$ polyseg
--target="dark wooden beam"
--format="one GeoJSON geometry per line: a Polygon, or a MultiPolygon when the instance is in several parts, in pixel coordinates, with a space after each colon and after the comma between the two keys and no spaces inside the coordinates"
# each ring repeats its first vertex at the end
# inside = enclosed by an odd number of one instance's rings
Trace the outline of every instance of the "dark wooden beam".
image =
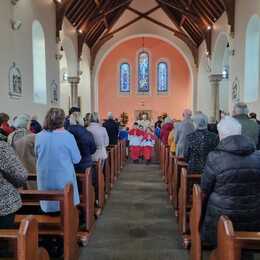
{"type": "Polygon", "coordinates": [[[62,29],[63,22],[65,15],[67,11],[71,5],[73,1],[74,0],[65,0],[61,3],[54,1],[55,2],[56,10],[56,41],[58,42],[60,39],[60,32],[62,29]]]}
{"type": "Polygon", "coordinates": [[[185,14],[186,16],[190,16],[195,19],[198,19],[198,16],[196,15],[197,14],[190,11],[184,9],[175,5],[164,0],[157,0],[161,3],[168,6],[173,9],[174,9],[182,14],[185,14]]]}
{"type": "Polygon", "coordinates": [[[220,0],[224,6],[227,14],[228,20],[228,22],[231,27],[231,33],[234,37],[235,29],[235,0],[220,0]]]}

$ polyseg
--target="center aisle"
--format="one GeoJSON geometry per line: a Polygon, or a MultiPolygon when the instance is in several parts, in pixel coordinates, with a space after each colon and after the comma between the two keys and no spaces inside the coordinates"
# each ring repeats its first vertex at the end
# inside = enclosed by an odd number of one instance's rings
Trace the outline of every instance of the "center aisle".
{"type": "Polygon", "coordinates": [[[161,181],[159,165],[153,164],[148,166],[141,164],[127,164],[113,190],[111,196],[108,200],[102,215],[97,222],[93,235],[87,247],[82,249],[80,260],[163,260],[184,260],[188,259],[188,252],[181,247],[179,234],[178,234],[176,222],[173,216],[173,211],[168,199],[163,182],[161,181]]]}

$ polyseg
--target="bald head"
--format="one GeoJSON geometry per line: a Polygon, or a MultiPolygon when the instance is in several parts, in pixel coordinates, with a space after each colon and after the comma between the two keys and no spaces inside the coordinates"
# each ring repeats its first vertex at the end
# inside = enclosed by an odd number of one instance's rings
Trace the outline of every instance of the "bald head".
{"type": "Polygon", "coordinates": [[[183,118],[186,119],[187,119],[191,118],[192,114],[192,111],[189,109],[185,109],[183,112],[183,118]]]}

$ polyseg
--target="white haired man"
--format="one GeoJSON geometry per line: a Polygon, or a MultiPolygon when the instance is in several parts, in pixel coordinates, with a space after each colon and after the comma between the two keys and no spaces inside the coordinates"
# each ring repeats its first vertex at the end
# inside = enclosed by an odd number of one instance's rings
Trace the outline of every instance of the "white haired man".
{"type": "Polygon", "coordinates": [[[183,121],[179,123],[178,122],[175,126],[174,134],[176,146],[176,156],[181,157],[183,157],[184,153],[185,145],[185,140],[187,135],[195,131],[194,125],[191,118],[192,114],[192,111],[188,109],[185,109],[183,113],[183,121]]]}
{"type": "Polygon", "coordinates": [[[201,182],[201,186],[205,199],[205,216],[202,225],[202,241],[216,247],[217,239],[217,223],[221,215],[225,215],[229,217],[234,224],[237,230],[250,231],[260,231],[260,195],[259,191],[260,183],[260,152],[255,150],[255,146],[248,137],[241,135],[242,131],[242,126],[237,120],[231,117],[225,117],[218,125],[218,129],[220,142],[216,149],[209,154],[202,176],[201,182]]]}

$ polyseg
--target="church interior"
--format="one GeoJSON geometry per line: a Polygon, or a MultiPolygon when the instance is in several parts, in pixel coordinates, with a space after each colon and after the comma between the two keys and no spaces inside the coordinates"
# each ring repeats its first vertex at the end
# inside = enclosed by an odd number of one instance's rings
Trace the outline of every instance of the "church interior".
{"type": "Polygon", "coordinates": [[[203,260],[260,260],[260,151],[260,51],[260,0],[0,0],[0,75],[1,79],[0,112],[0,259],[35,260],[61,259],[68,260],[203,260]]]}

